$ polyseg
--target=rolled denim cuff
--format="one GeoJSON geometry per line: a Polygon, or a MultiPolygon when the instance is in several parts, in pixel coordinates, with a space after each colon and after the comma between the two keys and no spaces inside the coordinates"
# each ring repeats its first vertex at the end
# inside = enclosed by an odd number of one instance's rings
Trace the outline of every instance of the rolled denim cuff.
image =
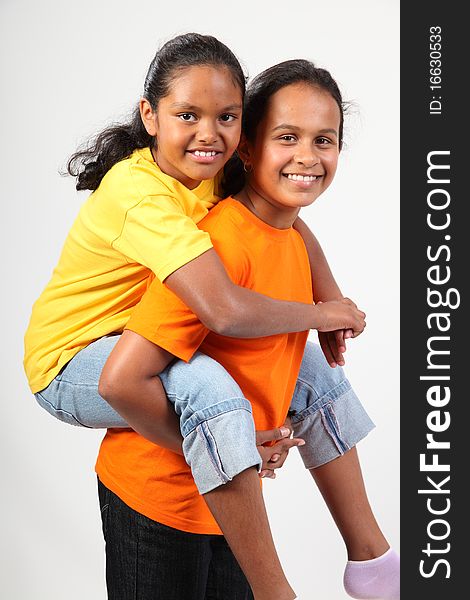
{"type": "Polygon", "coordinates": [[[255,466],[259,471],[262,462],[256,446],[256,437],[250,403],[242,398],[221,403],[197,413],[199,417],[196,424],[184,438],[183,445],[183,451],[187,462],[191,469],[193,477],[200,494],[205,494],[233,479],[237,475],[248,468],[255,466]],[[204,412],[207,416],[216,413],[204,420],[204,412]],[[224,411],[217,411],[217,406],[224,411]],[[230,409],[224,404],[231,405],[230,409]]]}
{"type": "Polygon", "coordinates": [[[304,446],[299,447],[300,454],[306,468],[311,469],[321,466],[342,455],[353,447],[371,431],[375,426],[350,385],[348,380],[343,380],[340,384],[330,391],[313,405],[291,417],[295,437],[302,438],[305,442],[304,446]]]}

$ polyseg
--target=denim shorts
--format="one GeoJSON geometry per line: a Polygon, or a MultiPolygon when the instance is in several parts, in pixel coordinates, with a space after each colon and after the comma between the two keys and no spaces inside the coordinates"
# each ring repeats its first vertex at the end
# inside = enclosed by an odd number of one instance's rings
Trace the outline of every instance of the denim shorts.
{"type": "MultiPolygon", "coordinates": [[[[199,492],[203,494],[229,481],[239,473],[251,466],[261,467],[261,460],[255,444],[255,431],[250,402],[245,399],[239,386],[220,364],[202,353],[196,353],[188,363],[176,361],[159,375],[168,396],[180,418],[184,455],[190,467],[199,492]]],[[[319,346],[309,342],[306,347],[290,409],[290,413],[295,436],[304,439],[305,443],[299,450],[306,468],[311,469],[326,463],[345,453],[370,432],[374,425],[354,392],[341,367],[331,368],[326,361],[319,346]]],[[[101,338],[80,351],[45,389],[35,395],[39,404],[55,417],[70,424],[93,428],[127,428],[129,424],[97,393],[101,371],[119,336],[115,335],[101,338]]]]}

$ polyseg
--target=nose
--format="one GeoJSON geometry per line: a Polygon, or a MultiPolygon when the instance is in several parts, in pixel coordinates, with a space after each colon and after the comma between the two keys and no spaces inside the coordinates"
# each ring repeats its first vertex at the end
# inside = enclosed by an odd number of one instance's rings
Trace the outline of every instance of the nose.
{"type": "Polygon", "coordinates": [[[199,142],[207,144],[213,144],[217,139],[218,134],[216,124],[212,119],[201,119],[199,124],[199,128],[197,134],[197,138],[199,142]]]}
{"type": "Polygon", "coordinates": [[[306,144],[298,147],[294,159],[296,163],[301,164],[307,168],[311,168],[320,162],[320,160],[315,148],[309,144],[306,144]]]}

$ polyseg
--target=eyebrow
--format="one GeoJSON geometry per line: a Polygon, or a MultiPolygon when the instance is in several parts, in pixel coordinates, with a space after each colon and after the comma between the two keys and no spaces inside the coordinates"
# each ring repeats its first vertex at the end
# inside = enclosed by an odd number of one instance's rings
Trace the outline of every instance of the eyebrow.
{"type": "MultiPolygon", "coordinates": [[[[284,129],[287,129],[296,131],[300,131],[300,128],[296,126],[284,123],[277,126],[272,129],[273,132],[284,129]]],[[[335,129],[327,128],[319,131],[319,133],[323,134],[327,134],[327,133],[335,135],[337,138],[338,134],[335,129]]]]}
{"type": "MultiPolygon", "coordinates": [[[[182,102],[178,102],[171,104],[170,108],[179,108],[187,110],[196,111],[200,110],[200,107],[188,103],[182,102]]],[[[221,108],[221,112],[225,111],[242,110],[242,104],[233,104],[225,107],[221,108]]]]}

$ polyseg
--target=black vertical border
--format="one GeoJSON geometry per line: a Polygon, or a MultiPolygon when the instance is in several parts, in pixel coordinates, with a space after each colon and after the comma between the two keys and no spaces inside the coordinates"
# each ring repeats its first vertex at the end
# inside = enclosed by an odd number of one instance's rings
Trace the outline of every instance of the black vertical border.
{"type": "MultiPolygon", "coordinates": [[[[470,536],[470,478],[470,433],[468,419],[469,392],[464,385],[470,372],[470,341],[467,302],[470,272],[470,191],[465,178],[470,175],[469,121],[470,109],[467,93],[470,50],[470,27],[457,2],[432,0],[424,3],[401,2],[401,39],[400,58],[401,80],[401,156],[401,254],[401,466],[402,600],[450,600],[467,597],[467,575],[470,571],[466,541],[470,536]],[[432,385],[448,386],[451,394],[449,403],[439,409],[441,422],[445,421],[447,411],[451,419],[449,429],[435,435],[435,439],[450,442],[450,448],[437,451],[427,450],[428,414],[435,409],[427,402],[427,390],[432,385]],[[432,26],[441,30],[442,90],[430,90],[431,47],[432,26]],[[451,155],[436,157],[433,161],[450,165],[448,184],[434,184],[427,181],[428,152],[449,150],[451,155]],[[444,296],[450,287],[459,291],[460,307],[453,309],[446,307],[430,308],[427,298],[428,288],[440,290],[444,296]],[[450,350],[450,355],[442,355],[433,362],[451,366],[448,370],[428,370],[428,338],[439,335],[451,337],[449,341],[434,341],[434,349],[450,350]],[[428,194],[433,188],[446,190],[451,198],[448,209],[437,211],[428,207],[428,194]],[[423,472],[420,468],[421,453],[428,453],[427,463],[436,452],[440,463],[450,465],[450,472],[423,472]],[[439,332],[433,319],[429,328],[427,318],[433,312],[448,313],[451,324],[448,332],[439,332]],[[428,282],[428,268],[439,264],[441,280],[450,268],[450,282],[437,285],[428,282]],[[451,222],[445,230],[434,230],[427,225],[428,212],[438,222],[444,223],[448,212],[451,222]],[[441,114],[430,113],[430,103],[434,95],[442,104],[441,114]],[[450,381],[424,381],[420,375],[449,375],[450,381]],[[421,490],[434,489],[427,476],[448,493],[417,493],[421,490]],[[427,501],[433,510],[449,510],[440,515],[430,513],[427,501]],[[432,256],[438,258],[432,261],[427,257],[428,246],[432,256]],[[427,576],[420,574],[420,563],[427,576]],[[440,485],[448,475],[451,480],[440,485]]],[[[432,199],[445,201],[445,194],[436,192],[432,199]]],[[[433,172],[443,180],[446,173],[442,170],[433,172]]]]}

